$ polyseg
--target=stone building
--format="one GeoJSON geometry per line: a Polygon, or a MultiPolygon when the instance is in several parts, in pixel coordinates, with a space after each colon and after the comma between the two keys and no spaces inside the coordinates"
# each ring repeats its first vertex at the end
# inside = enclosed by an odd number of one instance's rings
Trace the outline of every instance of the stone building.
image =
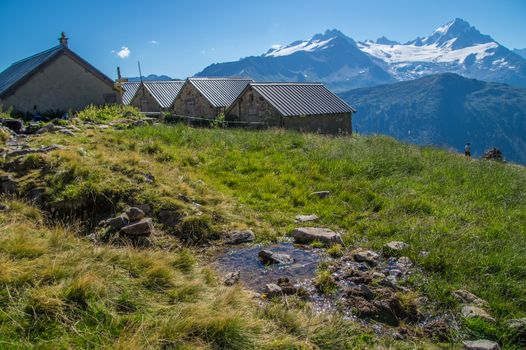
{"type": "Polygon", "coordinates": [[[175,115],[189,117],[209,119],[212,120],[221,113],[224,112],[243,90],[252,80],[248,79],[224,78],[189,78],[186,81],[179,94],[175,100],[171,108],[175,115]]]}
{"type": "Polygon", "coordinates": [[[226,121],[245,122],[248,126],[262,124],[267,127],[279,127],[301,131],[316,132],[334,134],[343,133],[348,134],[352,133],[352,113],[356,111],[337,96],[325,88],[324,84],[310,83],[250,83],[226,111],[226,121]]]}
{"type": "MultiPolygon", "coordinates": [[[[183,81],[177,81],[142,81],[137,87],[134,95],[130,100],[129,104],[136,107],[143,112],[158,112],[168,110],[181,90],[185,82],[183,81]]],[[[126,88],[126,85],[131,83],[125,83],[122,88],[126,88]]],[[[129,86],[130,91],[136,86],[129,86]]],[[[123,102],[124,100],[124,94],[123,96],[123,102]]]]}
{"type": "Polygon", "coordinates": [[[113,103],[120,103],[120,94],[113,81],[78,55],[68,48],[68,39],[63,32],[58,46],[52,48],[14,63],[0,74],[0,104],[5,109],[12,108],[14,112],[30,115],[39,114],[53,111],[57,113],[73,110],[79,110],[91,104],[98,105],[113,103]]]}

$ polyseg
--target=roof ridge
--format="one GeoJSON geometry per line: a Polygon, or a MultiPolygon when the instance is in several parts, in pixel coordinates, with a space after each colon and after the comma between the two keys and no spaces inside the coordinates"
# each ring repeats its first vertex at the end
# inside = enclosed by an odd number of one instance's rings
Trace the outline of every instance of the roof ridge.
{"type": "Polygon", "coordinates": [[[12,66],[21,63],[34,58],[40,55],[50,53],[53,51],[57,51],[63,47],[60,45],[58,45],[51,48],[38,53],[34,54],[30,56],[15,62],[10,65],[12,66]]]}
{"type": "Polygon", "coordinates": [[[321,82],[253,82],[249,84],[252,85],[300,85],[313,86],[317,86],[321,85],[322,86],[326,86],[321,82]]]}
{"type": "Polygon", "coordinates": [[[188,80],[229,80],[248,81],[253,81],[253,79],[249,78],[244,78],[238,77],[240,78],[219,77],[189,77],[188,80]]]}

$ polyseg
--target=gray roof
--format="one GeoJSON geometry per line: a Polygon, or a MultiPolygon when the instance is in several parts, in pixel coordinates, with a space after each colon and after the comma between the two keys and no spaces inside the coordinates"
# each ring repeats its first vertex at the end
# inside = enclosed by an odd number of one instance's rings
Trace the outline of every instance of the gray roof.
{"type": "Polygon", "coordinates": [[[0,95],[4,94],[5,92],[16,84],[29,74],[37,70],[43,64],[63,50],[62,47],[59,45],[50,49],[24,59],[14,63],[5,70],[0,73],[0,95]]]}
{"type": "Polygon", "coordinates": [[[139,88],[140,84],[140,82],[126,82],[124,83],[123,83],[122,87],[124,90],[122,97],[122,101],[124,105],[129,105],[139,88]]]}
{"type": "Polygon", "coordinates": [[[163,108],[169,108],[179,93],[181,89],[185,82],[183,81],[144,81],[143,83],[148,91],[149,91],[159,104],[163,108]]]}
{"type": "Polygon", "coordinates": [[[200,93],[215,107],[227,107],[231,105],[245,88],[253,80],[249,79],[233,78],[189,78],[188,81],[199,90],[200,93]]]}
{"type": "Polygon", "coordinates": [[[323,84],[313,83],[251,83],[250,86],[260,94],[284,116],[318,115],[323,114],[334,114],[356,112],[353,108],[329,90],[323,84]]]}

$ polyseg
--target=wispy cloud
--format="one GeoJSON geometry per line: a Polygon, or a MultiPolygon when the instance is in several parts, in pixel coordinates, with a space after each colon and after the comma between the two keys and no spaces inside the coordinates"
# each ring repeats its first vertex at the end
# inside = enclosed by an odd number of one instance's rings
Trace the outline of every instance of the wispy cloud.
{"type": "Polygon", "coordinates": [[[156,40],[150,40],[149,43],[155,45],[159,44],[158,43],[158,41],[156,40]]]}
{"type": "Polygon", "coordinates": [[[111,52],[116,55],[122,59],[128,58],[131,52],[129,48],[123,45],[119,51],[112,50],[111,52]]]}

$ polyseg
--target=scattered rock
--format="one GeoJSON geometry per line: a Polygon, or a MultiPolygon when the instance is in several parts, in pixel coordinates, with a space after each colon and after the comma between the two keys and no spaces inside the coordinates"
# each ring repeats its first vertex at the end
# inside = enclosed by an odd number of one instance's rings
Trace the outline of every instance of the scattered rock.
{"type": "Polygon", "coordinates": [[[389,256],[391,255],[395,255],[403,250],[407,249],[410,246],[406,243],[401,241],[393,241],[386,243],[383,248],[383,252],[387,255],[389,256]]]}
{"type": "Polygon", "coordinates": [[[62,126],[53,124],[54,123],[49,123],[36,131],[35,134],[53,133],[57,133],[57,132],[72,136],[74,133],[70,130],[62,126]]]}
{"type": "Polygon", "coordinates": [[[462,317],[467,318],[478,318],[491,322],[495,322],[495,318],[491,317],[489,313],[480,307],[469,305],[462,307],[461,312],[462,317]]]}
{"type": "Polygon", "coordinates": [[[149,235],[153,229],[153,224],[151,218],[144,218],[139,221],[123,227],[121,228],[121,232],[128,235],[132,236],[149,235]]]}
{"type": "Polygon", "coordinates": [[[354,259],[359,262],[365,262],[375,267],[378,263],[379,255],[375,252],[374,251],[361,248],[357,248],[351,253],[354,259]]]}
{"type": "Polygon", "coordinates": [[[317,215],[312,214],[310,215],[297,215],[295,218],[297,223],[301,223],[308,222],[316,221],[319,219],[317,215]]]}
{"type": "Polygon", "coordinates": [[[111,227],[111,229],[115,230],[119,230],[129,224],[129,220],[127,216],[123,214],[113,218],[108,219],[105,223],[107,225],[111,227]]]}
{"type": "Polygon", "coordinates": [[[330,191],[318,191],[310,194],[310,196],[315,196],[321,199],[324,199],[330,196],[331,195],[330,191]]]}
{"type": "Polygon", "coordinates": [[[227,286],[231,286],[238,282],[240,278],[240,272],[239,270],[237,271],[228,273],[225,277],[224,284],[227,286]]]}
{"type": "Polygon", "coordinates": [[[476,340],[474,341],[463,341],[463,343],[464,349],[469,350],[500,350],[500,346],[495,342],[488,340],[476,340]]]}
{"type": "Polygon", "coordinates": [[[269,297],[281,296],[283,293],[282,288],[276,284],[272,283],[265,285],[265,294],[269,297]]]}
{"type": "Polygon", "coordinates": [[[343,242],[340,235],[329,229],[323,228],[307,227],[302,228],[297,228],[293,231],[291,235],[294,239],[296,243],[304,244],[308,244],[317,241],[321,242],[326,245],[337,244],[343,244],[343,242]]]}
{"type": "Polygon", "coordinates": [[[467,304],[472,304],[478,306],[487,306],[488,303],[484,300],[480,298],[468,291],[464,290],[457,290],[452,292],[452,295],[458,300],[462,303],[467,304]]]}
{"type": "Polygon", "coordinates": [[[130,222],[135,222],[140,220],[144,218],[145,217],[145,213],[140,209],[136,207],[131,207],[127,209],[125,213],[128,218],[130,222]]]}
{"type": "Polygon", "coordinates": [[[289,264],[293,262],[295,260],[289,255],[280,253],[276,253],[269,250],[261,250],[258,254],[258,256],[263,263],[266,264],[289,264]]]}
{"type": "Polygon", "coordinates": [[[226,242],[228,244],[238,244],[250,242],[254,241],[255,237],[254,233],[250,230],[245,230],[243,231],[235,231],[231,232],[228,234],[228,238],[226,242]]]}
{"type": "Polygon", "coordinates": [[[6,158],[9,158],[24,155],[38,153],[47,153],[54,150],[60,149],[64,148],[62,146],[58,145],[52,145],[50,146],[45,146],[38,148],[28,148],[16,150],[11,151],[6,154],[6,158]]]}

